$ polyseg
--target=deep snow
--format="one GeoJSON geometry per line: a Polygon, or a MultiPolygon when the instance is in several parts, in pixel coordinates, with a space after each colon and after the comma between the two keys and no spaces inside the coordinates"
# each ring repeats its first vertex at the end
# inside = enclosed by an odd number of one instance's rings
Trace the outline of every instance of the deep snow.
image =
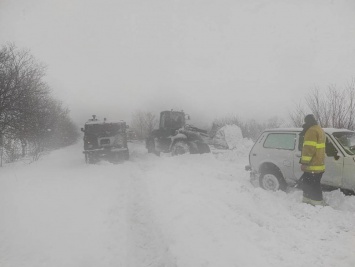
{"type": "Polygon", "coordinates": [[[215,150],[211,154],[171,157],[167,155],[157,156],[148,154],[141,143],[129,143],[131,160],[117,165],[101,162],[97,165],[85,165],[81,143],[53,152],[34,163],[9,165],[0,169],[0,267],[47,267],[166,266],[195,267],[199,266],[302,267],[355,266],[355,196],[345,196],[339,191],[325,192],[324,196],[330,207],[315,207],[301,203],[302,192],[298,190],[287,192],[267,192],[250,184],[248,174],[244,169],[251,143],[247,141],[237,149],[230,151],[215,150]]]}

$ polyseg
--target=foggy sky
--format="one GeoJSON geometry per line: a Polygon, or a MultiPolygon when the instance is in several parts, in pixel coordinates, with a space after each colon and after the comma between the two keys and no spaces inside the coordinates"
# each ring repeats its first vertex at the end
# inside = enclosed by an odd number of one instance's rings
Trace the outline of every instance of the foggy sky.
{"type": "Polygon", "coordinates": [[[0,0],[0,43],[13,42],[20,48],[30,49],[31,53],[48,67],[46,79],[53,90],[54,96],[62,101],[71,111],[71,115],[76,123],[82,124],[93,114],[114,120],[119,119],[130,120],[132,112],[139,110],[151,111],[157,114],[164,109],[183,109],[201,123],[210,123],[213,119],[231,114],[244,118],[266,119],[273,116],[286,117],[314,86],[325,88],[332,83],[342,87],[355,78],[355,0],[255,0],[95,0],[0,0]]]}

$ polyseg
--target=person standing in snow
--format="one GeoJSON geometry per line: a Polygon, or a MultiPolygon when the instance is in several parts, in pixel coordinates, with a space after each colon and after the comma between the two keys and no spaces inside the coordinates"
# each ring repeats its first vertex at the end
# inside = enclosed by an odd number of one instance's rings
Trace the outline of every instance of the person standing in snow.
{"type": "Polygon", "coordinates": [[[301,168],[304,173],[300,179],[302,182],[303,198],[303,202],[313,205],[324,205],[321,187],[320,182],[323,174],[325,170],[325,144],[326,138],[325,134],[323,130],[318,124],[315,118],[311,113],[305,117],[305,123],[303,126],[303,130],[300,134],[300,143],[302,143],[302,151],[300,163],[301,163],[301,168]]]}

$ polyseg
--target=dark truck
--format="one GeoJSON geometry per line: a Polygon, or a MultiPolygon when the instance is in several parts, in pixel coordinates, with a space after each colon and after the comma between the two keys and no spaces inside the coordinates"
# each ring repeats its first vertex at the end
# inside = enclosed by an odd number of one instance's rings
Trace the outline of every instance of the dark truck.
{"type": "Polygon", "coordinates": [[[149,153],[154,153],[159,156],[161,152],[167,153],[171,153],[172,155],[176,155],[188,153],[195,154],[209,153],[210,149],[206,141],[208,137],[207,131],[186,124],[186,119],[190,118],[182,111],[172,111],[162,111],[160,114],[160,118],[159,129],[154,129],[146,140],[146,147],[149,153]]]}
{"type": "Polygon", "coordinates": [[[98,120],[94,114],[93,118],[88,120],[85,124],[85,127],[80,129],[84,132],[84,149],[85,159],[86,163],[92,164],[97,162],[101,159],[107,160],[113,163],[117,163],[129,159],[129,150],[127,144],[127,133],[126,135],[127,126],[124,121],[112,122],[107,122],[105,118],[103,121],[98,120]]]}

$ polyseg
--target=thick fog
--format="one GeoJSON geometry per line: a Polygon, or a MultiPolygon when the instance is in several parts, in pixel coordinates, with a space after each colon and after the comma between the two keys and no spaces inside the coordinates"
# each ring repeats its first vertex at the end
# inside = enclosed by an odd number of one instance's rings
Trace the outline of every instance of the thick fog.
{"type": "Polygon", "coordinates": [[[208,123],[216,118],[231,114],[246,118],[266,119],[273,116],[286,117],[295,105],[304,99],[307,92],[316,87],[324,88],[333,83],[341,88],[355,76],[355,2],[351,0],[332,1],[328,0],[298,1],[264,0],[251,1],[243,0],[213,0],[209,1],[183,0],[157,0],[151,1],[135,0],[105,1],[83,0],[0,0],[0,43],[13,42],[17,47],[29,49],[36,58],[47,65],[47,80],[55,96],[67,105],[75,122],[81,124],[92,114],[113,119],[130,120],[132,112],[139,110],[157,112],[167,109],[184,109],[193,119],[208,123]]]}

